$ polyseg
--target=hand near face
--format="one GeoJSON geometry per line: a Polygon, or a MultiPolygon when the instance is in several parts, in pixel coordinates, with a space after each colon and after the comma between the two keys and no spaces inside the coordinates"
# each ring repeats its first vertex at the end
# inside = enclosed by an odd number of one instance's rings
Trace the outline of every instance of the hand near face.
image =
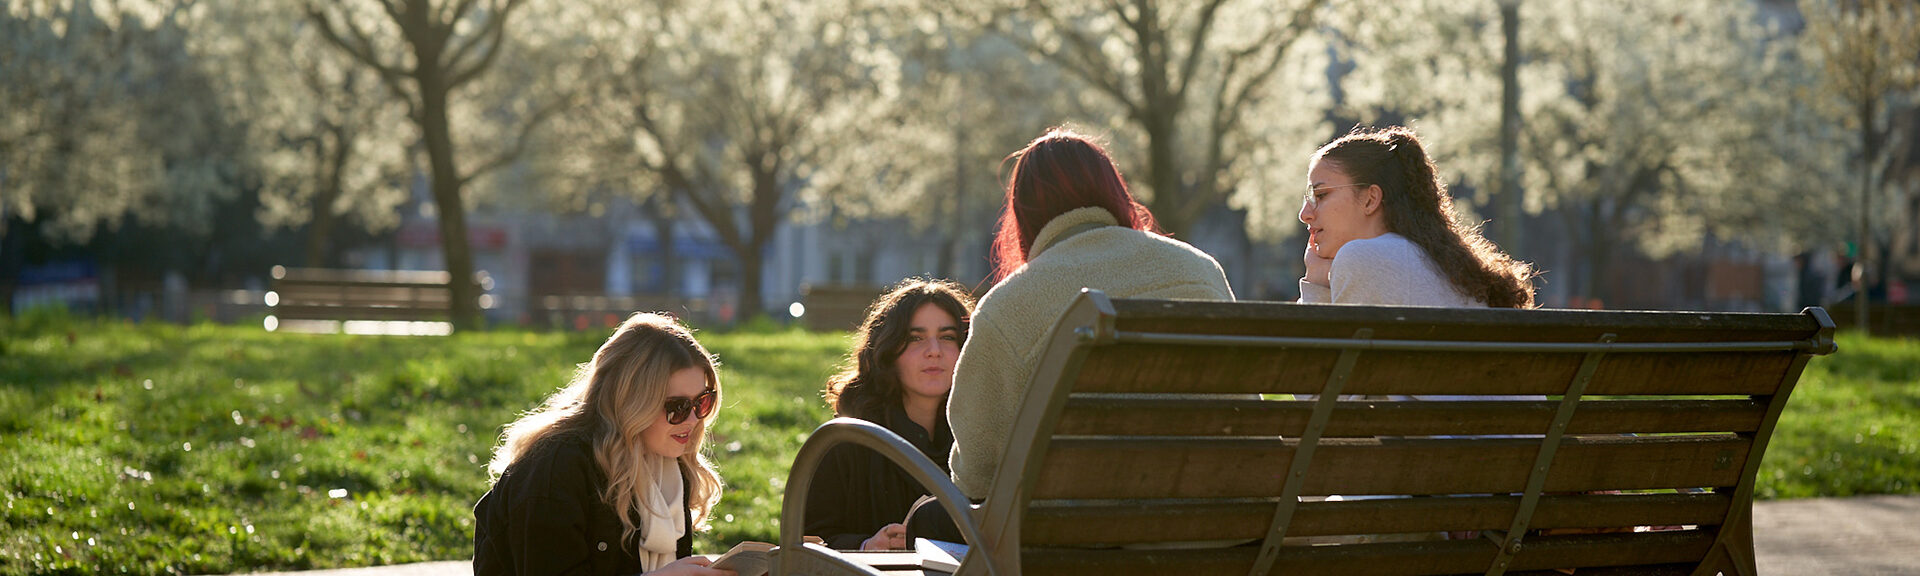
{"type": "Polygon", "coordinates": [[[1305,280],[1310,283],[1322,286],[1330,286],[1330,272],[1332,259],[1321,257],[1318,253],[1315,245],[1309,244],[1304,252],[1305,274],[1305,280]]]}

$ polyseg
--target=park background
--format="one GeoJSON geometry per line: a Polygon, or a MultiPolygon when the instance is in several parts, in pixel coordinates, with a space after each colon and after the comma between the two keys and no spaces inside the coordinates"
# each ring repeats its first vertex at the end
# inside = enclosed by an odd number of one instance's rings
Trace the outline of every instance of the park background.
{"type": "MultiPolygon", "coordinates": [[[[846,348],[844,309],[820,295],[869,293],[909,275],[947,276],[984,291],[1004,156],[1055,124],[1103,136],[1133,188],[1171,234],[1215,255],[1242,299],[1294,299],[1304,239],[1296,220],[1309,153],[1355,125],[1409,124],[1421,132],[1466,217],[1513,255],[1536,264],[1546,307],[1789,312],[1820,304],[1895,332],[1920,271],[1920,6],[1900,0],[1246,2],[831,0],[797,3],[743,0],[6,0],[0,16],[0,428],[0,572],[196,573],[379,564],[470,555],[471,513],[499,427],[564,381],[621,316],[638,309],[674,311],[721,356],[729,393],[710,446],[730,487],[703,550],[745,538],[772,540],[787,461],[825,411],[817,391],[846,348]],[[448,271],[455,282],[451,338],[287,334],[264,330],[273,267],[448,271]]],[[[1763,468],[1762,498],[1920,492],[1920,348],[1910,336],[1852,333],[1810,367],[1763,468]]]]}

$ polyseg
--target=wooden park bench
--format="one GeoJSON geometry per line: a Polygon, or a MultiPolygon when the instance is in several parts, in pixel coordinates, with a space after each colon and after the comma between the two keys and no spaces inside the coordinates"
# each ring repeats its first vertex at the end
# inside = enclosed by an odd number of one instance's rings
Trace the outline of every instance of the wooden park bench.
{"type": "MultiPolygon", "coordinates": [[[[1089,290],[1060,319],[1021,410],[990,494],[973,510],[951,507],[971,545],[959,574],[1070,574],[1490,574],[1755,574],[1750,504],[1761,457],[1801,372],[1812,356],[1834,353],[1832,320],[1819,307],[1792,314],[1456,309],[1108,299],[1089,290]],[[1460,400],[1411,400],[1408,395],[1468,396],[1460,400]]],[[[938,469],[876,427],[834,421],[815,433],[796,458],[782,520],[783,542],[797,542],[812,468],[832,444],[854,442],[879,449],[920,477],[938,477],[938,469]]],[[[834,565],[831,553],[808,547],[786,574],[819,573],[834,565]]],[[[950,484],[930,484],[942,498],[957,498],[950,484]]]]}
{"type": "Polygon", "coordinates": [[[800,287],[801,299],[805,314],[801,319],[807,329],[817,331],[848,331],[857,330],[865,319],[868,308],[887,290],[885,286],[865,284],[807,284],[800,287]]]}
{"type": "MultiPolygon", "coordinates": [[[[373,333],[390,334],[443,335],[451,332],[450,275],[446,271],[356,270],[276,267],[272,269],[270,291],[266,296],[268,311],[266,326],[269,331],[373,333]]],[[[483,291],[490,287],[492,281],[482,272],[475,276],[483,291]]],[[[491,296],[483,295],[479,304],[483,309],[492,307],[491,296]]]]}
{"type": "MultiPolygon", "coordinates": [[[[1870,318],[1869,325],[1873,334],[1879,336],[1920,337],[1920,304],[1874,302],[1869,307],[1870,318]]],[[[1849,300],[1834,304],[1828,309],[1840,329],[1857,329],[1855,300],[1849,300]]]]}

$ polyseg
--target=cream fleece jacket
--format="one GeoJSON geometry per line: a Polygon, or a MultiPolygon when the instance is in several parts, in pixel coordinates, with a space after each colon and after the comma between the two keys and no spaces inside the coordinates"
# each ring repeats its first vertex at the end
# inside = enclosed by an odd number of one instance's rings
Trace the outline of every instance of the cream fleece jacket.
{"type": "Polygon", "coordinates": [[[1101,289],[1111,298],[1230,300],[1235,299],[1219,264],[1211,256],[1180,241],[1116,225],[1117,220],[1102,208],[1081,208],[1061,214],[1038,233],[1028,262],[990,290],[978,304],[971,323],[970,332],[957,363],[947,411],[955,442],[950,454],[950,468],[957,486],[971,498],[987,497],[1034,370],[1057,321],[1083,287],[1101,289]]]}
{"type": "Polygon", "coordinates": [[[1301,303],[1330,304],[1357,304],[1391,306],[1417,306],[1463,308],[1485,307],[1484,303],[1468,298],[1457,291],[1439,268],[1418,245],[1398,234],[1389,233],[1375,238],[1351,241],[1342,246],[1332,262],[1329,274],[1330,287],[1300,279],[1301,303]]]}

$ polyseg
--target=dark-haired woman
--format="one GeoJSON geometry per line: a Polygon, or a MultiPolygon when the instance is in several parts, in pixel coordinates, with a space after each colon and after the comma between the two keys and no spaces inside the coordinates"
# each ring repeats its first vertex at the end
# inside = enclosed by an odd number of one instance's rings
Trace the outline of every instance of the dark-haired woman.
{"type": "MultiPolygon", "coordinates": [[[[854,348],[843,371],[830,379],[824,395],[836,416],[858,418],[879,424],[908,441],[934,462],[945,465],[953,439],[945,414],[946,398],[953,384],[955,366],[967,335],[973,300],[963,287],[950,281],[912,278],[901,282],[872,304],[855,338],[854,348]]],[[[902,522],[917,498],[930,492],[901,469],[876,452],[859,446],[842,446],[831,451],[823,458],[808,495],[805,534],[821,537],[830,548],[849,550],[905,549],[907,543],[902,522]]]]}
{"type": "Polygon", "coordinates": [[[1153,216],[1129,194],[1125,181],[1105,150],[1084,135],[1056,128],[1008,157],[1012,164],[994,247],[998,283],[983,297],[973,318],[972,332],[958,365],[948,412],[955,440],[949,464],[957,487],[972,499],[987,496],[1030,379],[1053,326],[1083,287],[1097,288],[1113,298],[1232,300],[1233,295],[1222,269],[1213,258],[1187,244],[1158,234],[1153,216]]]}
{"type": "Polygon", "coordinates": [[[1309,190],[1298,216],[1310,233],[1305,255],[1306,275],[1300,282],[1301,302],[1412,306],[1529,308],[1535,304],[1530,265],[1514,260],[1481,236],[1478,228],[1456,220],[1451,199],[1416,134],[1409,128],[1392,127],[1378,130],[1359,129],[1320,148],[1309,165],[1309,190]]]}

